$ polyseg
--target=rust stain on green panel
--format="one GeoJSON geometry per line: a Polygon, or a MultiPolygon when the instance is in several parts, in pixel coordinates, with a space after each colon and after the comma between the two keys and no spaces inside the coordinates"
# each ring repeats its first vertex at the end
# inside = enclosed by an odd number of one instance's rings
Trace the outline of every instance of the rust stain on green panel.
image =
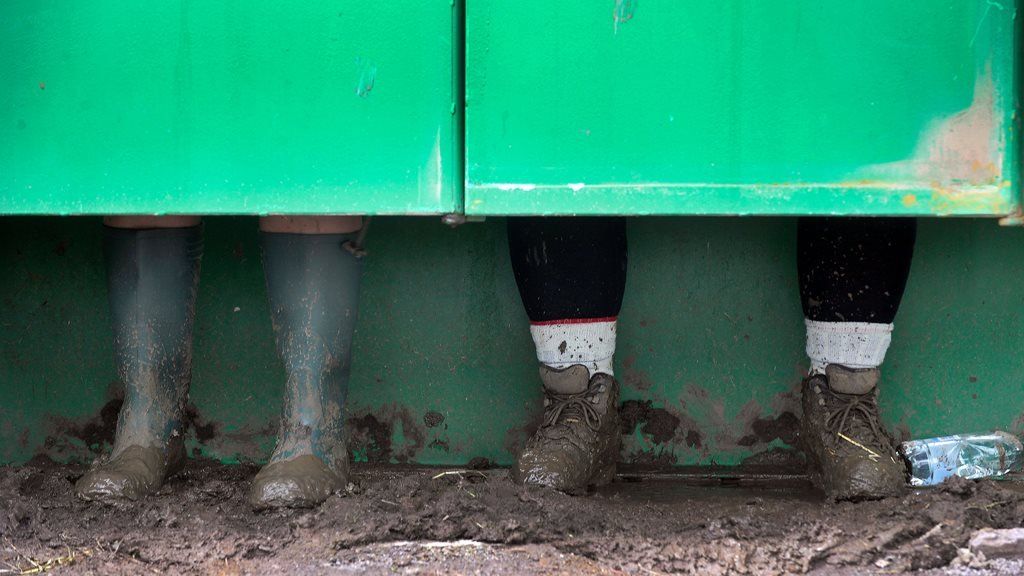
{"type": "Polygon", "coordinates": [[[965,190],[991,188],[1001,189],[1006,157],[1006,136],[1008,128],[999,112],[990,66],[976,82],[973,100],[969,107],[950,116],[938,119],[925,129],[911,157],[906,160],[865,167],[858,174],[866,179],[894,182],[931,182],[941,190],[965,190]]]}

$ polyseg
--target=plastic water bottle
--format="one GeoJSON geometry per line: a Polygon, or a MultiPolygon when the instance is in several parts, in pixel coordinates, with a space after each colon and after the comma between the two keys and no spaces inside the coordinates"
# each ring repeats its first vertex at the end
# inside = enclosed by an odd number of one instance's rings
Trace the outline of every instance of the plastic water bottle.
{"type": "Polygon", "coordinates": [[[910,467],[910,485],[915,486],[935,486],[953,476],[971,479],[1000,476],[1019,469],[1024,458],[1024,444],[1014,435],[1000,431],[987,433],[955,435],[922,440],[915,440],[902,443],[901,450],[910,467]]]}

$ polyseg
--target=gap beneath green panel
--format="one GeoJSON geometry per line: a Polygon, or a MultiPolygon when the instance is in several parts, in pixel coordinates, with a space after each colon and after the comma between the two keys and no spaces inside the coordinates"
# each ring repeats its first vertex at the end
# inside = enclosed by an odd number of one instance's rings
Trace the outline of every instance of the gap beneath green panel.
{"type": "MultiPolygon", "coordinates": [[[[794,218],[631,218],[629,280],[620,323],[616,371],[624,386],[622,407],[628,423],[622,460],[668,464],[733,464],[792,440],[798,407],[796,392],[805,363],[794,254],[794,218]]],[[[500,219],[449,229],[436,218],[397,217],[376,219],[370,232],[348,412],[353,454],[360,460],[462,465],[478,455],[506,465],[539,411],[540,394],[530,336],[509,266],[504,222],[500,219]]],[[[111,438],[116,416],[116,392],[98,218],[6,218],[0,234],[0,462],[21,462],[40,452],[59,459],[87,460],[111,438]]],[[[992,220],[922,220],[917,256],[883,377],[882,402],[888,422],[903,433],[918,436],[993,428],[1018,429],[1024,406],[1024,365],[1019,356],[1024,336],[1024,230],[999,228],[992,220]]],[[[231,461],[265,460],[273,444],[284,374],[274,350],[266,304],[254,218],[208,218],[196,329],[191,444],[197,453],[231,461]]]]}

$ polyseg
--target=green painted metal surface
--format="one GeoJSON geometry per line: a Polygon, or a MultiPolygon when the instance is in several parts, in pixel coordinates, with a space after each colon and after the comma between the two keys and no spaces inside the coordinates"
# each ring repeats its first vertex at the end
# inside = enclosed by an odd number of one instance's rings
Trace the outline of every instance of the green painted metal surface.
{"type": "Polygon", "coordinates": [[[984,0],[785,0],[606,0],[523,1],[477,0],[467,6],[467,214],[1006,214],[1018,208],[1015,52],[1016,2],[984,0]]]}
{"type": "Polygon", "coordinates": [[[442,213],[460,209],[462,197],[459,16],[449,0],[404,2],[274,1],[194,1],[136,2],[125,0],[4,0],[0,5],[0,214],[160,213],[442,213]]]}
{"type": "MultiPolygon", "coordinates": [[[[615,365],[629,419],[622,460],[683,464],[733,464],[782,444],[792,433],[799,381],[806,365],[795,266],[795,221],[788,218],[746,219],[650,218],[630,220],[630,268],[615,365]]],[[[499,218],[450,230],[433,218],[381,218],[370,231],[348,411],[353,453],[361,460],[459,465],[478,455],[506,464],[542,407],[531,339],[508,262],[505,227],[499,218]],[[439,426],[427,427],[425,415],[433,410],[445,418],[439,426]]],[[[1018,281],[1024,274],[1024,229],[1001,229],[991,220],[928,221],[922,221],[916,259],[883,374],[882,401],[886,420],[902,434],[921,436],[998,428],[1024,432],[1024,369],[1019,353],[1024,332],[1024,299],[1018,281]]],[[[7,218],[0,231],[0,462],[23,461],[41,452],[62,459],[89,460],[113,432],[117,391],[100,245],[98,218],[7,218]]],[[[232,461],[265,459],[272,447],[285,376],[273,348],[254,218],[208,218],[197,318],[192,395],[197,425],[188,431],[197,453],[232,461]]]]}

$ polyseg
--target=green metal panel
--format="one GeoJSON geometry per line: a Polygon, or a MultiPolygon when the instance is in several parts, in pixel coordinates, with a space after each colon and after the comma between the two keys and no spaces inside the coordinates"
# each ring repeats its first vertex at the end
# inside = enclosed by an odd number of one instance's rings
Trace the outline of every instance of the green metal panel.
{"type": "MultiPolygon", "coordinates": [[[[806,365],[795,263],[795,222],[787,218],[739,219],[645,218],[630,220],[630,266],[625,303],[620,318],[616,374],[624,386],[623,413],[627,419],[622,460],[671,464],[735,464],[791,440],[798,407],[797,387],[806,365]]],[[[378,219],[370,231],[348,411],[353,451],[360,460],[460,465],[479,455],[505,464],[542,407],[532,342],[510,268],[504,223],[498,219],[450,230],[431,217],[378,219]]],[[[913,270],[883,373],[881,393],[886,420],[903,434],[922,436],[998,428],[1024,432],[1024,367],[1020,353],[1024,329],[1024,229],[1000,229],[991,220],[923,220],[913,270]]],[[[58,459],[88,459],[114,431],[117,387],[107,310],[98,218],[5,218],[0,237],[0,462],[23,461],[42,451],[58,459]]],[[[254,218],[208,218],[197,314],[192,399],[197,409],[189,443],[200,453],[227,460],[265,460],[272,446],[285,378],[273,346],[254,218]]]]}
{"type": "Polygon", "coordinates": [[[560,2],[479,0],[469,3],[467,17],[467,214],[1006,214],[1017,208],[1014,52],[1016,3],[987,0],[697,0],[564,0],[560,2]]]}
{"type": "Polygon", "coordinates": [[[450,0],[396,2],[183,0],[146,2],[123,0],[5,0],[0,3],[0,205],[0,214],[141,213],[441,213],[460,209],[462,173],[460,101],[459,18],[450,0]]]}

